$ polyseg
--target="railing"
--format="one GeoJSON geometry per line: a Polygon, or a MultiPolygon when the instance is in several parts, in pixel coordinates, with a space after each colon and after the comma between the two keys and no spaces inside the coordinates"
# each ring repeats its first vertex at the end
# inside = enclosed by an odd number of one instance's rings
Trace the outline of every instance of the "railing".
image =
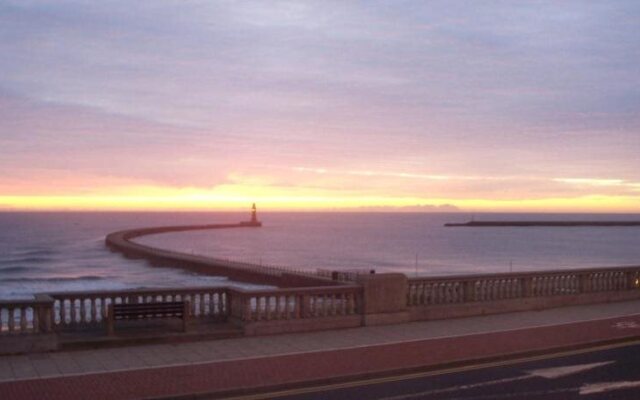
{"type": "Polygon", "coordinates": [[[412,279],[408,280],[407,301],[408,306],[417,306],[503,300],[533,297],[540,297],[630,290],[640,288],[640,267],[627,267],[629,268],[587,269],[564,271],[550,271],[509,274],[495,274],[432,278],[412,279]]]}
{"type": "Polygon", "coordinates": [[[341,286],[337,287],[328,287],[293,289],[286,289],[255,291],[247,291],[235,289],[229,290],[232,299],[231,316],[243,322],[249,322],[283,320],[289,320],[335,316],[345,316],[358,314],[361,307],[361,288],[357,286],[341,286]]]}
{"type": "Polygon", "coordinates": [[[51,312],[53,304],[53,299],[46,295],[36,295],[34,300],[14,300],[0,301],[0,335],[43,333],[51,332],[52,328],[51,312]]]}
{"type": "Polygon", "coordinates": [[[53,300],[53,323],[56,330],[73,329],[85,327],[89,328],[101,325],[106,318],[109,304],[134,303],[145,303],[163,301],[189,301],[191,319],[224,320],[229,313],[227,287],[207,287],[205,288],[163,289],[146,289],[115,291],[71,292],[54,293],[50,295],[53,300]]]}
{"type": "Polygon", "coordinates": [[[364,275],[370,274],[375,272],[375,270],[331,270],[318,268],[315,272],[316,275],[323,278],[329,279],[340,282],[356,282],[359,276],[364,275]]]}
{"type": "MultiPolygon", "coordinates": [[[[163,301],[190,301],[190,319],[203,322],[226,321],[230,318],[241,324],[254,322],[317,319],[358,315],[364,312],[364,286],[344,284],[337,286],[309,287],[252,291],[226,287],[206,287],[53,293],[36,295],[33,300],[0,301],[0,335],[39,333],[55,331],[78,330],[94,327],[103,327],[109,304],[128,303],[143,303],[163,301]]],[[[406,295],[406,304],[409,308],[442,305],[578,295],[586,294],[640,290],[640,267],[622,267],[605,269],[587,269],[567,271],[550,271],[509,274],[495,274],[409,279],[406,295]]]]}

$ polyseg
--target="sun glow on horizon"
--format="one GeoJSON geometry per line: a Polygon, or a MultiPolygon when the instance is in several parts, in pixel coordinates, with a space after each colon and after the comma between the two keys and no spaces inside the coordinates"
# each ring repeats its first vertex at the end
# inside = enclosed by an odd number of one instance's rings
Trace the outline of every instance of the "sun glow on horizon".
{"type": "Polygon", "coordinates": [[[441,207],[447,211],[480,212],[565,212],[634,213],[640,211],[640,199],[632,196],[614,196],[592,195],[562,198],[514,199],[460,198],[428,198],[416,196],[362,195],[355,193],[335,193],[325,190],[290,189],[255,186],[225,185],[209,191],[195,188],[174,189],[151,187],[139,187],[134,190],[102,191],[98,193],[66,195],[24,195],[0,196],[0,211],[191,211],[244,211],[247,204],[257,202],[262,210],[279,211],[349,211],[368,210],[401,211],[415,207],[432,207],[435,212],[441,207]]]}

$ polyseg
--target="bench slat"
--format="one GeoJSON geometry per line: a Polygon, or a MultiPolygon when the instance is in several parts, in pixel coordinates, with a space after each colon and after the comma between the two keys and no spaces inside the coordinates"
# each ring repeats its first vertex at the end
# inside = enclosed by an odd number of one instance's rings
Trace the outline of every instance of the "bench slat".
{"type": "Polygon", "coordinates": [[[183,321],[183,329],[186,330],[186,325],[189,314],[189,303],[184,301],[177,302],[162,302],[140,303],[127,303],[111,304],[110,306],[108,322],[107,326],[108,334],[113,334],[113,321],[118,320],[133,320],[159,318],[181,318],[183,321]]]}

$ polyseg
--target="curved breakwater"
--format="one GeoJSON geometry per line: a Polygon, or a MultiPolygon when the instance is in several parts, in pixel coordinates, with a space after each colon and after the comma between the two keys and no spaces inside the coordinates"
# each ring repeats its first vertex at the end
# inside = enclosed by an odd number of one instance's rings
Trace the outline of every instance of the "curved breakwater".
{"type": "Polygon", "coordinates": [[[232,280],[243,282],[271,285],[281,287],[301,287],[334,285],[336,283],[329,279],[318,276],[311,272],[305,273],[297,271],[292,271],[282,268],[265,267],[260,265],[189,254],[152,247],[134,242],[132,239],[144,236],[173,232],[219,229],[244,228],[252,228],[261,226],[252,223],[242,222],[235,224],[217,224],[170,226],[143,228],[119,231],[108,234],[105,239],[106,245],[112,249],[121,252],[127,257],[148,259],[152,264],[178,268],[205,275],[225,276],[232,280]]]}

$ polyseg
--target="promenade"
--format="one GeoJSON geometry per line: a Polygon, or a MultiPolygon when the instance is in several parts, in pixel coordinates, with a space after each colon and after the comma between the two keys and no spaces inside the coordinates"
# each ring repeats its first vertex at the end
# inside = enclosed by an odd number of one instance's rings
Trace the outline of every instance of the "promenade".
{"type": "Polygon", "coordinates": [[[0,399],[93,399],[178,398],[198,393],[210,395],[235,394],[269,388],[339,380],[427,368],[438,368],[483,360],[586,346],[592,344],[640,338],[640,300],[623,302],[565,307],[561,308],[484,316],[316,332],[159,345],[147,345],[9,356],[0,356],[0,399]]]}

